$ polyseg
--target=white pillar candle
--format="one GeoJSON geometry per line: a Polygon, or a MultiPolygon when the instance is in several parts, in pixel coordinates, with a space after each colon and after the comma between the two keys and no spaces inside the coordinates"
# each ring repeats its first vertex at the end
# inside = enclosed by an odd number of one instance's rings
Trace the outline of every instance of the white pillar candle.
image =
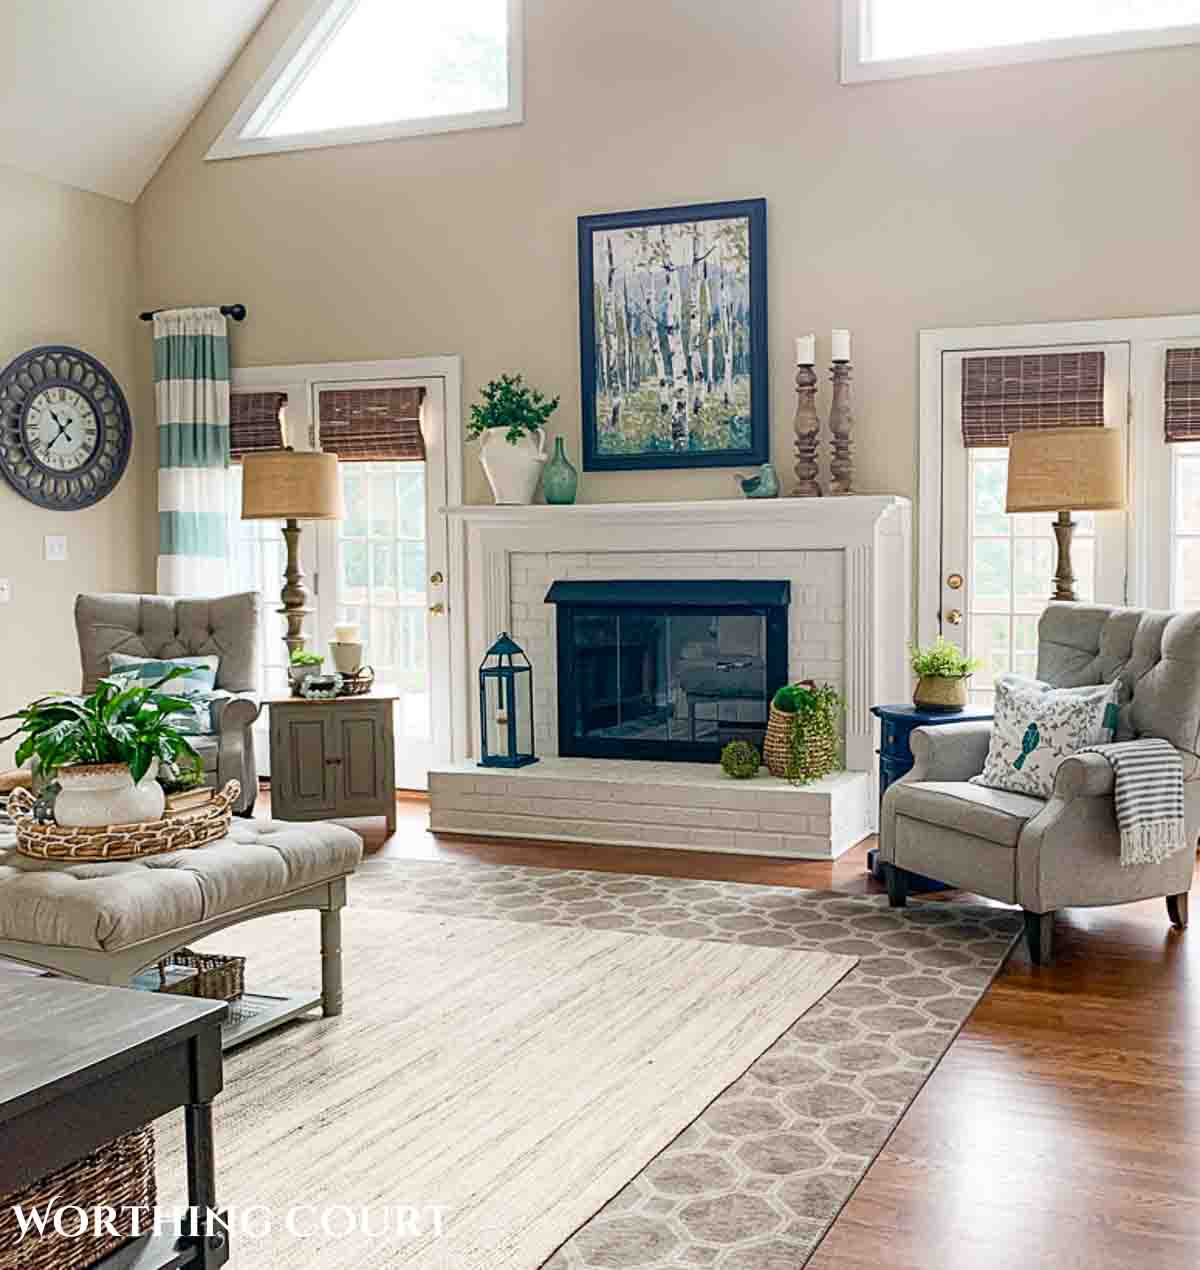
{"type": "Polygon", "coordinates": [[[356,623],[335,624],[335,640],[339,643],[360,643],[360,625],[356,623]]]}
{"type": "Polygon", "coordinates": [[[850,361],[850,330],[833,329],[831,333],[832,361],[850,361]]]}
{"type": "Polygon", "coordinates": [[[815,363],[815,335],[809,334],[801,337],[797,337],[795,341],[796,351],[796,365],[811,365],[815,363]]]}

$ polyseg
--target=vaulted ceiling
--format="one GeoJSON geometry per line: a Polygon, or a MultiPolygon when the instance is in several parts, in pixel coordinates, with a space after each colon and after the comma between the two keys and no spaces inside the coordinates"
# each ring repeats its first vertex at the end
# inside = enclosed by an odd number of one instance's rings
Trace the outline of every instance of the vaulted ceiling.
{"type": "Polygon", "coordinates": [[[134,201],[270,7],[274,0],[3,0],[0,36],[0,163],[130,202],[134,201]]]}

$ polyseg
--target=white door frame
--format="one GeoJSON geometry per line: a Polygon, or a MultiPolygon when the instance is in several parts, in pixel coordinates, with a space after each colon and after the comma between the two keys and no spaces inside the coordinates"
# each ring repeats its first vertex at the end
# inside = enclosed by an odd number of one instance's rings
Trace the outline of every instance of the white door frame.
{"type": "Polygon", "coordinates": [[[1153,475],[1147,459],[1148,448],[1161,421],[1161,404],[1152,399],[1152,385],[1146,381],[1147,360],[1140,352],[1148,342],[1194,337],[1200,316],[1147,317],[931,329],[920,332],[919,449],[917,536],[917,639],[922,643],[931,642],[938,633],[941,595],[943,354],[1009,347],[1128,342],[1130,346],[1130,505],[1128,515],[1128,584],[1126,602],[1132,605],[1148,604],[1147,548],[1144,510],[1153,504],[1153,475]]]}
{"type": "MultiPolygon", "coordinates": [[[[317,385],[341,381],[405,380],[439,386],[444,413],[440,436],[427,446],[427,469],[432,487],[443,488],[438,469],[443,469],[446,506],[437,506],[434,499],[429,506],[428,544],[444,562],[439,565],[447,580],[436,598],[445,603],[451,664],[446,689],[453,695],[458,651],[466,648],[465,608],[452,602],[456,591],[455,569],[459,558],[454,552],[446,509],[463,503],[462,400],[462,358],[455,355],[357,362],[335,362],[234,368],[230,374],[234,390],[279,391],[288,393],[288,441],[297,449],[313,449],[316,441],[315,416],[317,385]]],[[[446,711],[449,729],[448,750],[451,755],[460,753],[465,744],[460,735],[461,721],[465,716],[465,703],[456,702],[452,695],[446,711]]],[[[302,539],[305,570],[316,571],[317,544],[313,535],[304,535],[302,539]]]]}

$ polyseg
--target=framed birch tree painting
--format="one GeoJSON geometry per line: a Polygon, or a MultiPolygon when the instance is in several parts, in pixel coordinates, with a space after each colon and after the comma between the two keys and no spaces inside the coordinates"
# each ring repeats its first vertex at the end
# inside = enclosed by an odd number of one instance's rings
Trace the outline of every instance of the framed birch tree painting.
{"type": "Polygon", "coordinates": [[[765,462],[769,458],[766,269],[766,200],[759,199],[580,217],[578,224],[584,469],[605,470],[734,466],[765,462]]]}

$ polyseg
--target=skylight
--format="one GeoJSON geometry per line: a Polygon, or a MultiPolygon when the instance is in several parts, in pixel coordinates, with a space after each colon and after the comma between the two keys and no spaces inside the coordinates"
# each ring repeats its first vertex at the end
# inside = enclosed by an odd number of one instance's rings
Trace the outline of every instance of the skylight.
{"type": "Polygon", "coordinates": [[[871,78],[938,70],[1193,42],[1200,38],[1200,0],[846,0],[845,79],[871,78]]]}
{"type": "Polygon", "coordinates": [[[520,0],[319,0],[207,156],[214,158],[520,122],[520,0]]]}

